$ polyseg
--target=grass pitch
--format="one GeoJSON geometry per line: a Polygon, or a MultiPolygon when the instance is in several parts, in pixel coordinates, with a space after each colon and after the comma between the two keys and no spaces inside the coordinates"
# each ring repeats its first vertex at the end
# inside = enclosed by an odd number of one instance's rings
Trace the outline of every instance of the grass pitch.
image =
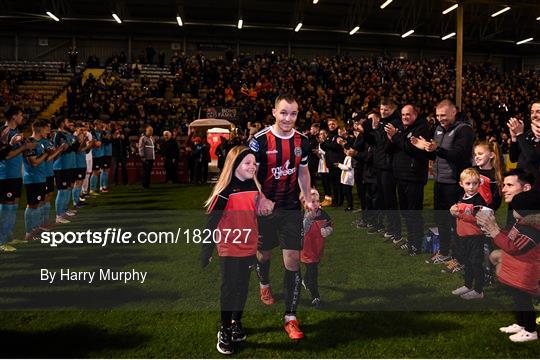
{"type": "MultiPolygon", "coordinates": [[[[185,238],[181,244],[117,246],[62,246],[55,248],[33,243],[20,245],[16,253],[0,253],[0,333],[2,357],[84,357],[117,358],[222,357],[214,348],[219,317],[219,265],[214,260],[207,269],[201,269],[198,261],[200,246],[186,243],[185,238]],[[94,284],[74,283],[49,285],[39,280],[40,268],[85,270],[106,267],[149,271],[145,284],[103,282],[94,284]]],[[[282,266],[278,251],[274,252],[271,275],[277,303],[268,308],[258,300],[257,282],[253,273],[248,303],[243,322],[249,337],[234,356],[249,358],[356,358],[360,357],[423,358],[540,358],[539,343],[513,344],[497,328],[514,323],[514,315],[505,311],[484,310],[509,305],[509,300],[495,287],[487,287],[485,301],[467,304],[468,312],[447,310],[464,308],[464,301],[450,296],[450,291],[462,284],[461,274],[441,274],[440,267],[424,264],[427,255],[412,258],[403,256],[379,235],[368,235],[350,225],[355,216],[340,209],[329,209],[336,231],[327,241],[319,277],[323,308],[317,311],[310,307],[307,293],[303,292],[298,315],[307,339],[293,344],[282,330],[282,266]]],[[[73,223],[58,229],[77,231],[90,227],[122,226],[133,231],[184,228],[199,228],[205,223],[201,204],[211,191],[209,186],[156,185],[149,191],[143,192],[136,186],[114,188],[110,193],[90,200],[94,205],[81,210],[73,223]]],[[[23,210],[18,218],[16,235],[23,234],[23,210]]],[[[431,207],[432,187],[426,187],[426,207],[431,207]]],[[[500,209],[499,216],[504,217],[506,209],[500,209]]]]}

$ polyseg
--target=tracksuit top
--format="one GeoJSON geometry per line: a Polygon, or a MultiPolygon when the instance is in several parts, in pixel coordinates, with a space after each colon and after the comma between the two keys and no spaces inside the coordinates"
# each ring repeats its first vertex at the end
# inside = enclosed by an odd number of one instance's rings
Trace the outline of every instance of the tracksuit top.
{"type": "Polygon", "coordinates": [[[259,132],[250,141],[249,146],[255,155],[258,166],[257,176],[262,188],[263,194],[269,199],[275,202],[275,209],[295,210],[300,209],[300,204],[299,200],[300,188],[298,184],[298,172],[301,167],[308,167],[309,143],[307,137],[295,130],[288,137],[282,137],[274,133],[272,125],[259,132]]]}
{"type": "Polygon", "coordinates": [[[425,119],[420,117],[412,124],[405,129],[402,122],[397,123],[398,132],[393,136],[388,150],[392,155],[392,166],[394,178],[400,180],[417,183],[427,184],[429,159],[425,151],[418,149],[412,144],[410,140],[413,136],[418,137],[422,136],[426,140],[431,140],[431,132],[425,119]]]}
{"type": "Polygon", "coordinates": [[[532,294],[536,293],[539,287],[540,275],[540,236],[540,214],[534,214],[525,217],[518,222],[507,234],[501,232],[493,239],[495,243],[503,252],[500,270],[497,275],[500,281],[505,284],[532,294]]]}
{"type": "Polygon", "coordinates": [[[29,160],[30,157],[34,157],[39,158],[45,152],[45,148],[42,142],[31,137],[27,140],[30,142],[37,142],[38,144],[35,148],[24,151],[24,170],[23,183],[26,184],[41,183],[45,183],[46,179],[46,166],[45,161],[41,162],[38,166],[33,166],[29,160]]]}
{"type": "Polygon", "coordinates": [[[510,160],[517,163],[518,168],[524,169],[532,173],[536,180],[536,187],[538,188],[540,181],[540,139],[536,138],[531,130],[529,130],[517,137],[516,142],[511,143],[509,151],[510,160]]]}
{"type": "Polygon", "coordinates": [[[467,122],[457,120],[446,130],[440,125],[437,126],[433,138],[438,145],[435,155],[436,155],[433,165],[433,170],[436,183],[455,184],[459,182],[459,176],[462,170],[471,165],[472,149],[475,135],[471,126],[467,122]]]}
{"type": "Polygon", "coordinates": [[[495,169],[485,170],[481,169],[476,166],[474,168],[479,172],[480,176],[480,183],[479,192],[484,199],[487,205],[495,211],[500,207],[501,201],[501,197],[499,189],[495,176],[495,169]]]}
{"type": "Polygon", "coordinates": [[[214,198],[212,203],[209,208],[209,217],[205,228],[211,230],[213,235],[207,243],[203,243],[203,246],[216,246],[219,256],[238,257],[245,257],[255,255],[257,251],[258,239],[258,227],[256,209],[256,202],[259,192],[254,180],[248,180],[242,181],[233,175],[230,184],[218,195],[214,198]]]}
{"type": "MultiPolygon", "coordinates": [[[[23,157],[22,152],[16,156],[10,159],[0,161],[0,179],[17,179],[22,178],[22,167],[23,157]]],[[[19,134],[17,129],[8,129],[7,125],[5,125],[0,128],[0,134],[5,134],[6,141],[2,140],[3,143],[8,144],[11,140],[11,139],[19,134]]],[[[11,150],[15,150],[23,145],[19,143],[11,147],[11,150]]]]}
{"type": "MultiPolygon", "coordinates": [[[[48,177],[54,176],[54,172],[53,167],[54,160],[47,160],[43,162],[45,165],[45,176],[48,177]]],[[[51,140],[47,138],[43,138],[38,141],[41,143],[45,150],[50,149],[54,149],[54,146],[51,140]]]]}
{"type": "Polygon", "coordinates": [[[342,171],[340,179],[341,183],[345,185],[354,186],[354,169],[356,161],[353,160],[351,156],[346,156],[343,162],[344,163],[339,163],[338,166],[342,171]]]}
{"type": "Polygon", "coordinates": [[[304,218],[304,241],[303,248],[300,253],[300,260],[304,263],[319,263],[322,257],[324,250],[325,239],[321,233],[321,229],[327,227],[332,226],[331,220],[327,213],[320,209],[318,215],[313,219],[304,218]]]}
{"type": "Polygon", "coordinates": [[[457,234],[461,237],[478,236],[483,235],[483,233],[478,225],[477,226],[475,215],[474,206],[486,206],[486,203],[478,191],[477,193],[472,196],[465,194],[462,199],[458,202],[459,214],[456,220],[456,230],[457,234]]]}
{"type": "MultiPolygon", "coordinates": [[[[98,158],[104,156],[104,146],[103,141],[101,145],[101,146],[93,148],[92,153],[92,157],[94,158],[98,158]]],[[[92,131],[92,136],[95,141],[102,141],[101,131],[92,131]]]]}
{"type": "Polygon", "coordinates": [[[103,156],[112,156],[112,135],[111,131],[107,130],[105,132],[106,137],[103,137],[103,146],[102,144],[103,150],[103,156]]]}
{"type": "Polygon", "coordinates": [[[53,138],[53,142],[56,147],[60,147],[64,143],[68,144],[69,147],[63,152],[54,160],[53,167],[54,170],[65,170],[72,169],[76,168],[76,153],[80,145],[77,141],[73,134],[63,130],[58,130],[55,134],[53,138]]]}

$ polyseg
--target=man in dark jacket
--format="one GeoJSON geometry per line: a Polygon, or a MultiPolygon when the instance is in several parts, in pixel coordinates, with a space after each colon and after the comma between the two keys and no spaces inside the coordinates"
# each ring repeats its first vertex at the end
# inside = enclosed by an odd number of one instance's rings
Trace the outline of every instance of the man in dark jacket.
{"type": "Polygon", "coordinates": [[[126,164],[128,156],[128,150],[130,146],[130,143],[126,134],[124,134],[120,128],[117,128],[113,134],[112,145],[112,155],[114,162],[114,179],[115,185],[119,184],[118,170],[119,170],[121,166],[122,182],[124,185],[128,185],[128,180],[127,169],[126,164]]]}
{"type": "Polygon", "coordinates": [[[462,190],[459,184],[459,178],[461,171],[470,166],[475,135],[473,130],[466,118],[457,120],[457,107],[449,100],[444,100],[436,106],[436,116],[439,123],[435,130],[432,142],[422,138],[411,137],[411,141],[417,148],[425,150],[434,161],[433,170],[435,179],[434,192],[435,221],[438,227],[440,239],[440,251],[429,260],[430,263],[439,264],[448,262],[452,259],[450,253],[451,249],[454,257],[460,257],[459,251],[452,242],[452,234],[455,221],[449,212],[450,207],[458,201],[462,194],[462,190]]]}
{"type": "Polygon", "coordinates": [[[366,223],[365,213],[366,209],[366,187],[364,183],[364,173],[366,149],[366,145],[363,134],[364,132],[363,125],[366,120],[366,115],[354,112],[352,117],[353,123],[353,131],[354,141],[351,146],[355,151],[354,159],[356,163],[356,167],[354,168],[355,182],[362,212],[362,218],[357,223],[357,227],[365,227],[366,223]]]}
{"type": "Polygon", "coordinates": [[[536,187],[540,189],[540,100],[532,104],[530,116],[531,122],[531,129],[526,132],[523,122],[515,118],[509,119],[508,126],[510,131],[511,143],[509,151],[510,161],[518,163],[518,168],[524,169],[531,173],[535,178],[536,187]]]}
{"type": "Polygon", "coordinates": [[[164,165],[166,173],[166,183],[170,181],[173,183],[177,183],[177,168],[179,156],[179,149],[178,144],[175,139],[172,138],[172,134],[168,131],[163,131],[163,142],[160,147],[161,154],[164,158],[164,165]]]}
{"type": "Polygon", "coordinates": [[[320,160],[317,154],[319,146],[318,138],[320,127],[318,123],[315,123],[311,125],[309,134],[308,135],[309,144],[308,163],[308,167],[310,175],[311,181],[311,186],[316,189],[317,183],[317,176],[319,161],[320,160]]]}
{"type": "MultiPolygon", "coordinates": [[[[394,101],[386,98],[382,98],[380,104],[380,121],[375,117],[364,126],[365,132],[365,139],[373,148],[373,164],[377,178],[377,190],[376,201],[377,207],[381,212],[382,216],[386,215],[387,219],[387,226],[384,236],[391,239],[396,244],[402,240],[400,218],[397,212],[397,206],[396,185],[392,169],[392,156],[389,150],[390,141],[385,131],[385,126],[391,123],[394,127],[399,125],[399,112],[394,101]]],[[[380,228],[378,229],[370,229],[369,233],[380,232],[385,231],[380,228]]]]}
{"type": "Polygon", "coordinates": [[[342,163],[344,158],[345,158],[343,146],[339,144],[338,124],[336,119],[328,119],[327,123],[328,127],[328,137],[326,141],[321,144],[321,148],[325,153],[326,164],[329,170],[330,185],[331,187],[332,205],[336,207],[342,206],[343,198],[341,190],[341,170],[333,164],[337,163],[342,163]]]}
{"type": "Polygon", "coordinates": [[[403,240],[396,245],[408,250],[408,255],[415,256],[419,254],[423,235],[424,222],[422,212],[423,207],[424,187],[427,182],[429,160],[425,151],[419,149],[412,145],[409,139],[413,136],[431,141],[431,134],[426,120],[418,117],[418,110],[412,105],[405,105],[401,112],[402,118],[401,125],[397,127],[391,124],[385,125],[385,130],[391,141],[391,148],[393,156],[392,162],[393,174],[397,183],[397,190],[401,215],[405,219],[408,236],[408,244],[403,240]]]}

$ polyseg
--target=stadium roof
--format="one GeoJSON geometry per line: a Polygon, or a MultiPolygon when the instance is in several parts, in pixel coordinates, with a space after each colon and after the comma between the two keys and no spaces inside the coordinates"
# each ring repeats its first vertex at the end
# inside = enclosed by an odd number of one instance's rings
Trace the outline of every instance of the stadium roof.
{"type": "MultiPolygon", "coordinates": [[[[452,0],[393,0],[382,10],[381,6],[387,0],[319,0],[315,5],[313,0],[153,0],[121,0],[117,1],[91,0],[0,0],[0,31],[41,31],[79,33],[124,34],[158,36],[192,36],[208,34],[215,38],[227,38],[256,41],[284,41],[293,40],[343,44],[345,46],[401,46],[405,48],[451,49],[455,47],[455,38],[443,42],[440,37],[456,31],[456,10],[445,15],[441,12],[457,2],[452,0]],[[61,20],[57,22],[46,15],[46,10],[52,13],[61,20]],[[414,30],[413,34],[404,40],[401,35],[410,30],[414,30]],[[116,13],[123,23],[117,24],[111,14],[116,13]],[[300,21],[303,25],[298,33],[292,31],[300,21]],[[242,29],[238,29],[238,19],[243,19],[242,29]],[[358,26],[358,30],[353,36],[348,33],[358,26]],[[181,18],[182,26],[178,25],[177,16],[181,18]]],[[[491,52],[495,50],[510,54],[540,54],[540,0],[501,1],[497,0],[465,0],[460,2],[464,12],[464,30],[465,46],[480,51],[491,52]],[[526,38],[535,38],[527,44],[519,46],[515,43],[526,38]],[[512,9],[495,17],[490,16],[508,6],[512,9]]]]}

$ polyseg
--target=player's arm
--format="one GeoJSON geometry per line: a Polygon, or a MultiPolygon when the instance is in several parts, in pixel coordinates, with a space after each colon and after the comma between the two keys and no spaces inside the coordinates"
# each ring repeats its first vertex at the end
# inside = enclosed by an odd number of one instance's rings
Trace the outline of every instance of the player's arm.
{"type": "Polygon", "coordinates": [[[31,166],[35,167],[41,164],[47,158],[48,154],[45,152],[39,156],[38,157],[35,150],[28,150],[26,151],[25,152],[25,156],[28,161],[31,165],[31,166]]]}
{"type": "Polygon", "coordinates": [[[311,188],[311,179],[308,167],[308,157],[309,149],[308,145],[307,138],[302,138],[302,157],[299,165],[298,174],[298,180],[299,186],[303,194],[306,203],[307,209],[311,211],[316,209],[312,209],[311,188]]]}
{"type": "Polygon", "coordinates": [[[85,139],[84,134],[80,134],[82,135],[77,136],[77,141],[79,145],[77,151],[78,152],[85,152],[88,148],[88,142],[85,141],[85,139]]]}
{"type": "MultiPolygon", "coordinates": [[[[260,189],[256,204],[257,208],[257,216],[266,216],[271,214],[275,205],[274,202],[268,199],[260,189]]],[[[251,150],[254,154],[256,159],[257,167],[257,171],[261,160],[261,153],[263,152],[257,138],[253,137],[250,141],[248,145],[251,150]]]]}
{"type": "Polygon", "coordinates": [[[65,144],[65,143],[56,148],[51,152],[48,153],[48,161],[51,161],[57,158],[68,146],[69,145],[65,144]]]}
{"type": "Polygon", "coordinates": [[[308,210],[315,210],[310,207],[312,206],[311,193],[310,188],[311,190],[310,175],[309,170],[306,164],[305,166],[300,165],[298,175],[298,182],[301,190],[304,195],[304,197],[308,210]]]}
{"type": "Polygon", "coordinates": [[[36,146],[36,144],[34,143],[26,143],[16,148],[18,149],[11,150],[7,155],[5,159],[8,160],[15,157],[25,151],[28,150],[34,149],[36,146]]]}

